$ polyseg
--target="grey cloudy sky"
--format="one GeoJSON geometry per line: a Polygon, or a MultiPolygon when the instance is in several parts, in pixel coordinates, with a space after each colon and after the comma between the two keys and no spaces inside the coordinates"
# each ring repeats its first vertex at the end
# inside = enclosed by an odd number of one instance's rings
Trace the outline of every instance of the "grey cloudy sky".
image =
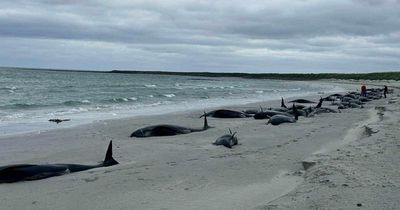
{"type": "Polygon", "coordinates": [[[260,72],[363,72],[400,70],[400,0],[200,0],[58,0],[0,0],[0,66],[40,67],[45,68],[80,69],[106,70],[117,69],[187,71],[260,72]]]}

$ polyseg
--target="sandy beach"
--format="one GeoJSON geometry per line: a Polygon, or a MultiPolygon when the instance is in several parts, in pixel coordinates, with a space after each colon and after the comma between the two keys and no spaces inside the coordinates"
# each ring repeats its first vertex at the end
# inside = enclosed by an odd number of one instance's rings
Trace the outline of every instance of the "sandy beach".
{"type": "MultiPolygon", "coordinates": [[[[201,128],[204,121],[198,117],[202,114],[202,107],[198,110],[167,114],[101,121],[80,126],[4,137],[0,137],[0,165],[27,163],[37,164],[54,163],[67,163],[94,164],[103,160],[108,142],[113,139],[114,149],[114,158],[121,164],[40,180],[0,185],[0,209],[220,209],[397,209],[400,204],[399,148],[400,99],[398,89],[387,98],[369,102],[361,109],[347,109],[339,113],[327,113],[307,118],[301,117],[298,122],[276,126],[266,125],[266,120],[256,120],[252,118],[234,119],[223,119],[209,118],[209,125],[215,127],[206,131],[168,137],[130,138],[130,134],[138,128],[155,124],[173,124],[201,128]],[[239,144],[231,149],[212,145],[217,138],[228,133],[228,128],[238,132],[239,144]],[[313,166],[305,170],[302,161],[309,162],[313,166]]],[[[236,110],[262,107],[279,107],[281,101],[268,101],[259,103],[227,107],[236,110]]],[[[359,83],[342,85],[349,90],[355,91],[359,83]]],[[[318,100],[320,96],[308,96],[307,99],[318,100]]]]}

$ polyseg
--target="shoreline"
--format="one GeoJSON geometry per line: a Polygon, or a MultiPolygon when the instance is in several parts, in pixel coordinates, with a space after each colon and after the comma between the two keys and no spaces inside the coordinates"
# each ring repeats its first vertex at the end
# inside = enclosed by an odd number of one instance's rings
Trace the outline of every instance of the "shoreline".
{"type": "MultiPolygon", "coordinates": [[[[105,121],[122,120],[132,118],[138,118],[172,114],[176,114],[188,112],[202,112],[206,110],[230,107],[240,107],[251,106],[263,103],[269,103],[273,101],[280,101],[280,97],[266,99],[255,99],[251,102],[246,102],[242,99],[231,99],[227,102],[217,104],[216,102],[212,102],[212,105],[206,106],[202,108],[194,107],[189,107],[185,104],[180,104],[166,105],[161,108],[167,109],[163,111],[158,110],[155,112],[149,107],[144,108],[145,114],[140,114],[133,112],[117,110],[99,113],[102,117],[96,119],[94,118],[87,118],[79,119],[83,117],[78,114],[75,119],[70,117],[65,117],[72,120],[72,121],[59,124],[50,123],[47,118],[40,118],[42,121],[26,123],[16,123],[2,126],[4,132],[0,134],[0,138],[39,133],[53,130],[79,127],[105,121]],[[21,126],[23,127],[17,131],[5,132],[5,130],[8,130],[17,125],[21,126]],[[36,126],[32,126],[32,124],[39,124],[36,126]],[[177,105],[179,108],[175,109],[177,105]]],[[[337,92],[333,90],[331,91],[326,91],[322,94],[318,93],[304,93],[284,98],[288,100],[298,97],[311,97],[326,94],[337,92]]],[[[343,86],[343,85],[334,81],[324,82],[316,81],[306,81],[312,83],[327,85],[332,85],[337,88],[343,86]]],[[[342,90],[353,88],[354,84],[349,84],[342,90]]],[[[97,113],[86,113],[88,117],[97,113]]],[[[206,102],[201,102],[196,105],[205,103],[206,102]]],[[[301,82],[307,82],[305,81],[298,81],[301,82]]]]}
{"type": "MultiPolygon", "coordinates": [[[[266,126],[265,121],[246,118],[238,119],[222,119],[210,118],[209,123],[213,128],[206,131],[177,136],[155,137],[145,139],[129,138],[130,133],[137,128],[162,122],[197,128],[203,126],[198,111],[189,111],[151,116],[145,116],[102,121],[82,126],[9,137],[0,137],[0,165],[23,163],[95,163],[104,157],[105,147],[110,139],[114,141],[114,158],[121,163],[112,167],[95,169],[42,180],[1,185],[0,192],[5,195],[1,201],[4,208],[9,209],[187,209],[291,209],[311,208],[305,196],[317,196],[299,192],[305,189],[329,195],[327,191],[320,191],[320,185],[329,186],[319,171],[332,173],[328,168],[335,164],[330,162],[326,167],[324,160],[336,161],[331,156],[336,150],[314,154],[333,142],[343,142],[350,129],[362,126],[370,116],[369,110],[375,110],[375,106],[385,106],[389,98],[367,103],[366,108],[345,110],[341,113],[330,113],[308,118],[301,117],[298,123],[266,126]],[[211,145],[216,138],[228,132],[228,128],[238,132],[239,145],[232,149],[211,145]],[[308,171],[304,171],[301,162],[310,159],[318,163],[308,171]]],[[[237,110],[248,108],[258,108],[258,105],[280,107],[278,100],[234,106],[223,106],[237,110]]],[[[341,155],[354,155],[360,147],[350,148],[340,146],[341,155]],[[344,152],[343,147],[352,153],[344,152]]],[[[325,198],[313,199],[317,207],[327,207],[325,198]]],[[[355,208],[352,202],[347,202],[345,197],[340,197],[342,202],[345,209],[355,208]]],[[[384,140],[384,127],[374,128],[379,130],[384,140]]],[[[314,95],[305,98],[316,100],[320,97],[314,95]]],[[[393,199],[385,202],[396,204],[397,200],[393,199]]],[[[348,144],[358,143],[357,139],[348,144]]],[[[399,167],[388,164],[388,167],[399,167]]],[[[369,157],[363,157],[367,162],[369,157]]]]}

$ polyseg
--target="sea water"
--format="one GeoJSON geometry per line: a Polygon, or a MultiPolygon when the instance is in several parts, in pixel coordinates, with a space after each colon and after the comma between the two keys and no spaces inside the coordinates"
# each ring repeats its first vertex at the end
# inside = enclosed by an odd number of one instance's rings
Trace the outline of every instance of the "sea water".
{"type": "Polygon", "coordinates": [[[235,105],[270,100],[274,100],[284,97],[311,95],[323,92],[343,91],[338,87],[332,85],[295,81],[261,80],[234,78],[216,78],[185,76],[178,76],[147,74],[129,74],[67,71],[59,71],[0,68],[0,135],[6,135],[37,131],[92,122],[99,120],[129,117],[141,115],[152,115],[194,109],[209,110],[213,107],[229,105],[235,105]],[[72,120],[58,125],[47,121],[52,118],[67,118],[72,120]]]}

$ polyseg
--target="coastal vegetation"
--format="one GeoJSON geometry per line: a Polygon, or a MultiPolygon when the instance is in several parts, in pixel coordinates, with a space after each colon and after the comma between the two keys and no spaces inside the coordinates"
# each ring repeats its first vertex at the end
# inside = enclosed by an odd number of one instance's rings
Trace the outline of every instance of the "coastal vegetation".
{"type": "Polygon", "coordinates": [[[162,71],[148,71],[126,70],[99,71],[75,70],[64,70],[60,69],[56,70],[52,69],[21,68],[11,67],[0,67],[0,70],[4,69],[27,70],[31,70],[60,71],[64,71],[100,73],[110,73],[133,74],[146,74],[165,75],[188,76],[213,77],[234,77],[252,79],[266,79],[289,80],[313,80],[332,79],[355,80],[393,80],[400,81],[400,71],[384,72],[362,73],[231,73],[203,72],[184,72],[162,71]]]}
{"type": "Polygon", "coordinates": [[[191,76],[214,77],[235,77],[251,79],[268,79],[291,80],[310,80],[333,79],[358,80],[400,80],[400,71],[396,72],[386,72],[364,73],[224,73],[202,72],[178,72],[156,71],[134,71],[118,70],[114,70],[110,73],[118,73],[141,74],[148,74],[171,75],[191,76]]]}

